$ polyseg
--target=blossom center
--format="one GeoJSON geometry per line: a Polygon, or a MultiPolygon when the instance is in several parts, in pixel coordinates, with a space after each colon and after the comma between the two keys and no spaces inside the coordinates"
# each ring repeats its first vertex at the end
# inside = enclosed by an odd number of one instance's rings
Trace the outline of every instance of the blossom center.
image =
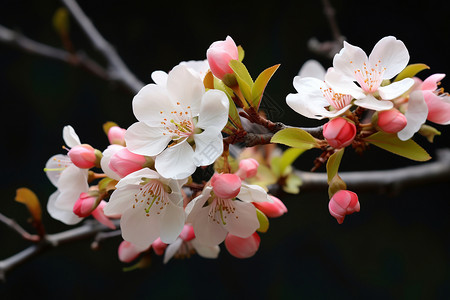
{"type": "MultiPolygon", "coordinates": [[[[227,225],[227,220],[230,215],[234,215],[236,210],[235,206],[233,204],[233,200],[231,199],[225,199],[217,197],[215,197],[210,206],[209,212],[208,215],[211,221],[216,223],[218,224],[222,223],[223,225],[227,225]]],[[[238,220],[238,216],[233,216],[238,220]]]]}
{"type": "Polygon", "coordinates": [[[329,88],[324,89],[321,87],[320,89],[322,90],[323,96],[328,102],[335,110],[340,110],[350,104],[352,100],[352,96],[347,94],[343,94],[334,92],[331,88],[327,87],[329,88]]]}
{"type": "Polygon", "coordinates": [[[151,208],[158,215],[162,213],[164,209],[169,203],[168,194],[165,189],[164,185],[159,180],[155,179],[151,179],[147,181],[149,182],[143,181],[144,185],[140,187],[139,191],[134,195],[133,209],[142,209],[146,216],[149,217],[151,208]]]}
{"type": "Polygon", "coordinates": [[[65,159],[57,158],[53,158],[52,161],[53,161],[52,165],[55,167],[51,168],[44,168],[44,172],[55,172],[53,171],[59,172],[63,171],[70,166],[73,165],[72,160],[71,162],[70,158],[65,159]]]}
{"type": "Polygon", "coordinates": [[[190,105],[185,108],[177,101],[177,109],[169,112],[159,111],[162,118],[161,124],[163,128],[163,135],[170,136],[173,142],[169,147],[174,145],[185,140],[191,136],[195,131],[195,124],[190,105]]]}
{"type": "MultiPolygon", "coordinates": [[[[366,92],[372,93],[376,91],[381,84],[383,79],[383,75],[386,69],[387,68],[380,66],[381,62],[380,60],[373,66],[368,66],[364,62],[362,68],[358,68],[354,70],[355,77],[361,88],[366,92]]],[[[350,65],[354,62],[350,61],[350,65]]]]}

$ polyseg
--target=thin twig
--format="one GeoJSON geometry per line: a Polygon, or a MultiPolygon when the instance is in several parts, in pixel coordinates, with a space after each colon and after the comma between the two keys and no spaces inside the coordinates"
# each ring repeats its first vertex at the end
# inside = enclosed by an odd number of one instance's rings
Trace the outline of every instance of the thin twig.
{"type": "Polygon", "coordinates": [[[0,222],[2,222],[15,231],[25,239],[34,242],[36,242],[40,240],[40,236],[38,235],[33,235],[29,233],[24,229],[14,220],[7,217],[0,213],[0,222]]]}

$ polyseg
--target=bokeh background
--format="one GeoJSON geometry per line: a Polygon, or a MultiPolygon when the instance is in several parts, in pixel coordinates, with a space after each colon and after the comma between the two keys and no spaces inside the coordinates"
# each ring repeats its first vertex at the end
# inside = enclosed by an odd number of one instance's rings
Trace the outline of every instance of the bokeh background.
{"type": "MultiPolygon", "coordinates": [[[[242,298],[249,299],[318,299],[322,298],[447,299],[450,295],[450,234],[448,180],[411,188],[395,195],[359,193],[362,211],[349,217],[339,226],[327,211],[327,191],[307,192],[283,198],[289,211],[284,217],[271,220],[270,230],[262,236],[260,250],[253,258],[242,260],[231,257],[224,248],[218,260],[208,260],[197,257],[169,262],[165,266],[157,256],[149,269],[124,272],[116,254],[119,238],[106,241],[98,251],[91,251],[89,240],[61,246],[41,254],[10,272],[5,283],[0,283],[0,299],[22,299],[40,296],[46,299],[86,299],[104,297],[136,299],[183,298],[208,299],[242,298]]],[[[295,114],[285,104],[285,96],[293,91],[292,80],[307,59],[317,59],[326,67],[331,66],[331,61],[308,50],[307,41],[314,36],[322,42],[333,38],[320,1],[286,1],[256,2],[232,1],[184,2],[123,0],[97,1],[79,0],[80,5],[106,39],[112,43],[132,71],[145,83],[151,82],[150,75],[154,70],[169,70],[181,61],[206,59],[206,50],[213,41],[223,40],[228,34],[247,51],[244,62],[254,78],[264,69],[275,64],[282,64],[266,89],[266,100],[275,102],[279,110],[273,118],[291,125],[312,126],[321,124],[295,114]]],[[[82,141],[103,149],[108,145],[101,126],[106,121],[113,121],[126,128],[135,121],[131,108],[132,95],[118,85],[103,81],[84,71],[62,63],[24,53],[0,43],[0,88],[2,140],[0,150],[0,212],[14,219],[31,232],[26,208],[14,201],[15,189],[24,186],[34,190],[44,205],[54,188],[44,174],[43,167],[50,156],[63,152],[62,127],[69,124],[75,128],[82,141]]],[[[448,1],[429,0],[416,5],[409,1],[379,1],[368,3],[356,0],[331,0],[340,30],[350,43],[359,46],[369,53],[376,42],[385,35],[393,35],[402,40],[409,49],[412,63],[426,63],[431,69],[418,74],[423,78],[434,73],[450,73],[448,1]]],[[[62,4],[58,1],[2,0],[0,8],[0,24],[16,30],[33,39],[60,48],[61,42],[51,23],[52,15],[62,4]]],[[[372,149],[361,157],[347,150],[341,170],[387,169],[416,164],[391,154],[372,149]]],[[[28,247],[29,243],[0,223],[0,260],[28,247]]],[[[76,23],[71,21],[71,38],[75,48],[104,63],[76,23]]],[[[450,129],[438,126],[442,133],[431,146],[420,136],[416,140],[433,155],[436,149],[449,146],[450,129]]],[[[44,211],[44,222],[49,233],[71,228],[53,219],[44,211]]],[[[307,171],[318,152],[299,157],[296,167],[307,171]]],[[[450,83],[447,78],[442,83],[445,89],[450,83]]]]}

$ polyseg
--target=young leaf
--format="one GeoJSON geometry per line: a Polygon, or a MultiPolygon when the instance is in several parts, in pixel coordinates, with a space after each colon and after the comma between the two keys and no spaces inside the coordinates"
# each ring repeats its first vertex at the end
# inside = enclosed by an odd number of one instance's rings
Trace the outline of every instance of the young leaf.
{"type": "Polygon", "coordinates": [[[256,209],[257,215],[258,220],[260,224],[260,226],[257,230],[258,232],[262,232],[263,233],[267,232],[267,231],[269,227],[269,221],[266,215],[263,213],[258,209],[256,209]]]}
{"type": "Polygon", "coordinates": [[[245,53],[245,52],[242,46],[239,45],[237,48],[238,48],[238,59],[241,63],[243,59],[244,59],[245,53]]]}
{"type": "Polygon", "coordinates": [[[240,89],[243,95],[248,102],[252,97],[252,93],[253,81],[247,69],[243,63],[237,60],[231,60],[229,64],[232,70],[233,70],[240,89]]]}
{"type": "Polygon", "coordinates": [[[411,139],[404,141],[400,140],[396,134],[391,134],[385,133],[380,131],[364,139],[367,142],[388,151],[412,160],[419,161],[426,161],[431,159],[430,155],[420,146],[411,139]]]}
{"type": "Polygon", "coordinates": [[[415,64],[411,64],[406,67],[398,74],[394,81],[394,82],[399,81],[406,78],[411,78],[421,71],[429,68],[427,65],[419,63],[415,64]]]}
{"type": "Polygon", "coordinates": [[[278,64],[264,70],[258,77],[255,81],[253,86],[252,89],[252,97],[250,103],[251,106],[258,110],[261,102],[262,96],[267,85],[269,81],[280,65],[278,64]]]}
{"type": "Polygon", "coordinates": [[[297,148],[290,148],[285,151],[281,157],[280,164],[279,168],[281,177],[282,176],[287,174],[284,173],[288,166],[292,165],[292,163],[307,149],[297,148]]]}
{"type": "Polygon", "coordinates": [[[341,149],[332,154],[329,158],[326,165],[328,179],[327,180],[329,184],[336,175],[337,175],[340,164],[344,151],[345,148],[341,148],[341,149]]]}
{"type": "Polygon", "coordinates": [[[272,143],[277,143],[286,145],[294,148],[298,148],[306,150],[313,148],[318,147],[317,140],[307,132],[299,128],[286,128],[275,133],[271,140],[272,143]]]}
{"type": "Polygon", "coordinates": [[[32,217],[35,221],[40,222],[41,220],[42,212],[40,203],[38,199],[38,198],[34,192],[27,188],[20,188],[16,190],[16,195],[15,200],[26,205],[32,217]]]}

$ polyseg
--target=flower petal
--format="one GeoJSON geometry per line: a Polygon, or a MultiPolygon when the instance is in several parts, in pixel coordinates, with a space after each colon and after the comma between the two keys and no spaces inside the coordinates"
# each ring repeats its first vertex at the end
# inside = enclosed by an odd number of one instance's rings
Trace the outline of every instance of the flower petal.
{"type": "Polygon", "coordinates": [[[421,88],[423,90],[427,90],[434,91],[438,88],[437,83],[441,81],[446,75],[441,73],[436,73],[438,74],[434,74],[426,78],[422,83],[421,88]]]}
{"type": "Polygon", "coordinates": [[[165,150],[159,155],[155,158],[155,167],[158,173],[162,176],[166,178],[180,179],[188,177],[197,169],[193,161],[194,151],[190,145],[185,141],[171,147],[170,147],[165,150]]]}
{"type": "Polygon", "coordinates": [[[162,115],[168,115],[175,107],[175,103],[172,102],[170,97],[165,87],[165,86],[154,84],[148,84],[141,89],[134,97],[132,102],[133,112],[135,116],[139,121],[144,122],[152,126],[159,126],[163,118],[162,115]]]}
{"type": "Polygon", "coordinates": [[[120,226],[122,230],[122,235],[124,239],[134,244],[138,247],[145,248],[149,246],[155,240],[159,237],[161,226],[161,215],[158,215],[156,209],[150,209],[148,214],[145,207],[139,203],[134,208],[130,208],[125,211],[121,217],[120,226]]]}
{"type": "Polygon", "coordinates": [[[392,36],[388,36],[381,39],[374,47],[369,57],[369,62],[372,67],[378,64],[382,67],[386,68],[383,75],[383,79],[390,79],[402,71],[407,65],[409,61],[409,54],[407,49],[403,42],[399,40],[392,36]]]}
{"type": "Polygon", "coordinates": [[[80,145],[81,143],[78,136],[72,126],[68,125],[63,128],[63,138],[66,145],[71,148],[75,146],[80,145]]]}
{"type": "Polygon", "coordinates": [[[428,113],[428,108],[421,90],[411,92],[408,103],[408,108],[405,114],[407,120],[407,124],[405,128],[398,132],[397,135],[399,139],[405,141],[409,139],[420,129],[421,125],[425,123],[428,113]]]}
{"type": "Polygon", "coordinates": [[[183,244],[183,240],[181,238],[177,238],[174,242],[168,245],[164,253],[163,263],[166,264],[178,251],[182,245],[183,244]]]}
{"type": "Polygon", "coordinates": [[[193,247],[194,247],[198,255],[202,256],[204,258],[208,258],[213,259],[217,258],[220,252],[220,247],[217,245],[209,246],[199,243],[197,239],[194,239],[190,241],[193,247]]]}
{"type": "Polygon", "coordinates": [[[404,93],[408,91],[414,84],[414,80],[411,78],[406,78],[400,81],[394,82],[386,86],[379,87],[378,90],[380,97],[384,100],[391,100],[396,98],[400,96],[404,93]]]}
{"type": "Polygon", "coordinates": [[[102,156],[100,163],[102,169],[105,174],[110,178],[114,179],[118,181],[122,178],[120,176],[109,168],[109,163],[112,156],[118,151],[124,148],[123,146],[115,144],[112,145],[109,145],[106,150],[103,151],[102,156]]]}
{"type": "Polygon", "coordinates": [[[158,70],[159,71],[156,71],[152,72],[151,77],[154,82],[158,85],[160,86],[164,86],[165,88],[167,81],[168,75],[166,72],[158,70]]]}
{"type": "Polygon", "coordinates": [[[251,185],[244,183],[243,182],[239,193],[237,196],[237,198],[245,202],[251,203],[252,202],[273,202],[269,195],[267,193],[261,186],[255,185],[251,185]]]}
{"type": "MultiPolygon", "coordinates": [[[[227,234],[227,231],[221,223],[213,222],[209,216],[209,206],[201,208],[192,224],[195,233],[196,239],[198,242],[204,245],[211,246],[217,245],[224,241],[227,234]]],[[[255,216],[256,218],[256,211],[255,216]]]]}
{"type": "Polygon", "coordinates": [[[72,211],[75,203],[78,199],[81,193],[88,191],[89,187],[87,182],[88,178],[88,169],[81,169],[73,165],[74,166],[70,166],[63,171],[58,182],[58,189],[61,193],[55,203],[55,207],[68,211],[72,211]]]}
{"type": "Polygon", "coordinates": [[[210,128],[214,128],[220,131],[224,128],[228,121],[229,102],[228,98],[224,92],[219,90],[210,90],[206,92],[202,98],[198,120],[196,127],[204,129],[210,128]]]}
{"type": "Polygon", "coordinates": [[[305,62],[302,66],[298,74],[300,78],[306,77],[310,77],[317,78],[317,79],[324,80],[326,71],[324,67],[317,61],[312,59],[310,59],[305,62]]]}
{"type": "Polygon", "coordinates": [[[55,206],[55,203],[57,199],[60,195],[60,191],[55,191],[49,198],[48,202],[47,203],[47,209],[51,217],[64,223],[68,225],[73,225],[78,223],[84,219],[82,218],[81,218],[74,214],[73,211],[65,210],[60,209],[55,206]]]}
{"type": "Polygon", "coordinates": [[[444,125],[450,124],[450,96],[439,96],[430,91],[423,91],[424,98],[428,107],[428,120],[435,123],[439,124],[444,125]]]}
{"type": "Polygon", "coordinates": [[[146,124],[142,122],[136,122],[128,128],[125,135],[125,139],[127,147],[130,151],[137,154],[149,156],[153,156],[157,155],[163,151],[167,146],[171,139],[171,137],[163,134],[163,128],[159,127],[151,127],[146,124]]]}
{"type": "MultiPolygon", "coordinates": [[[[352,45],[344,41],[344,46],[339,53],[334,56],[333,63],[333,67],[345,76],[353,79],[357,69],[363,69],[363,64],[369,62],[366,54],[361,48],[352,45]]],[[[344,94],[349,94],[348,92],[344,94]]]]}
{"type": "Polygon", "coordinates": [[[197,166],[204,166],[212,164],[223,152],[223,139],[221,131],[213,128],[203,131],[202,133],[194,135],[194,139],[196,147],[193,158],[193,163],[197,166]]]}
{"type": "Polygon", "coordinates": [[[169,201],[169,204],[164,207],[164,214],[162,218],[162,224],[160,232],[160,237],[162,242],[169,244],[174,242],[180,234],[184,226],[186,217],[185,218],[185,213],[183,207],[176,205],[169,201]]]}
{"type": "Polygon", "coordinates": [[[379,100],[370,94],[364,98],[356,100],[354,103],[355,104],[362,107],[378,111],[388,110],[392,108],[393,107],[393,103],[391,101],[387,100],[379,100]]]}
{"type": "Polygon", "coordinates": [[[325,76],[325,82],[332,88],[334,92],[350,95],[357,99],[361,99],[365,97],[365,93],[360,87],[355,84],[353,80],[345,76],[335,68],[329,68],[325,76]]]}
{"type": "Polygon", "coordinates": [[[226,230],[231,234],[244,238],[248,237],[254,233],[258,229],[260,225],[257,217],[256,210],[255,206],[250,203],[243,202],[236,200],[232,202],[235,208],[234,213],[228,213],[223,211],[225,221],[226,219],[226,224],[223,225],[226,230]],[[225,220],[225,215],[227,217],[225,220]]]}
{"type": "Polygon", "coordinates": [[[58,181],[61,175],[61,174],[65,169],[73,164],[70,159],[67,155],[58,154],[51,157],[47,162],[45,167],[45,171],[47,176],[51,182],[55,187],[58,187],[58,181]]]}
{"type": "Polygon", "coordinates": [[[135,186],[127,186],[127,187],[119,189],[114,190],[108,202],[104,208],[105,215],[110,216],[122,215],[126,210],[132,207],[134,199],[134,195],[139,191],[139,187],[135,186]]]}

